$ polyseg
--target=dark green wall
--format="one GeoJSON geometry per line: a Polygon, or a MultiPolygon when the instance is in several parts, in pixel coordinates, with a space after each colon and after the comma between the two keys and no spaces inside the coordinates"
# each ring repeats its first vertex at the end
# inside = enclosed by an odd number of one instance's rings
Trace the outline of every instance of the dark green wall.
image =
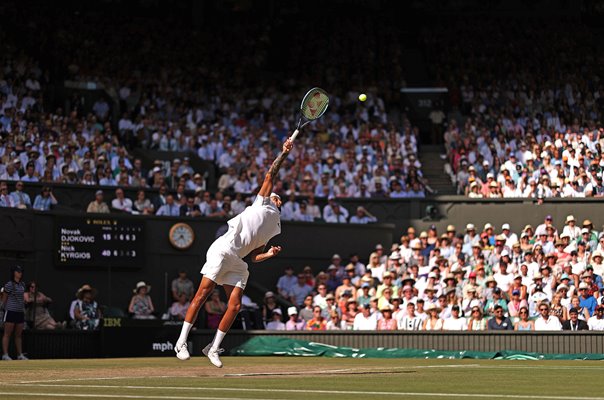
{"type": "MultiPolygon", "coordinates": [[[[136,282],[143,280],[152,285],[151,295],[157,309],[163,312],[168,291],[164,289],[176,275],[180,268],[186,269],[192,280],[197,284],[201,278],[199,272],[205,260],[205,253],[215,238],[216,230],[227,222],[220,220],[133,216],[127,217],[146,220],[145,244],[146,255],[145,264],[127,268],[55,266],[54,262],[53,241],[55,215],[65,214],[35,212],[0,208],[0,271],[4,271],[3,282],[8,279],[10,266],[18,263],[25,268],[25,281],[37,279],[41,291],[54,299],[52,310],[57,318],[63,319],[78,287],[85,283],[89,283],[98,289],[98,303],[116,306],[126,309],[136,282]],[[196,238],[192,247],[184,252],[172,247],[168,239],[168,231],[173,224],[184,220],[194,228],[196,238]]],[[[249,293],[254,299],[261,300],[261,293],[254,292],[254,286],[273,288],[286,266],[291,265],[300,271],[304,265],[311,265],[316,272],[327,267],[334,251],[346,257],[353,252],[368,256],[375,243],[392,243],[392,224],[353,225],[289,222],[282,222],[282,233],[270,242],[284,248],[279,256],[263,263],[256,264],[248,262],[251,275],[249,293]]],[[[86,214],[81,214],[82,219],[86,219],[86,214]]]]}

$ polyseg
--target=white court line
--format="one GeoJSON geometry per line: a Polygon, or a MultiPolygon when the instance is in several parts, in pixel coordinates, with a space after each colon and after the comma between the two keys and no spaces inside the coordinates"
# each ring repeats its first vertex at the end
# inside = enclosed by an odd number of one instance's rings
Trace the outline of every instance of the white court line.
{"type": "MultiPolygon", "coordinates": [[[[175,396],[164,396],[142,395],[127,395],[121,394],[117,395],[103,394],[81,394],[59,393],[38,393],[16,392],[2,392],[3,395],[25,396],[44,397],[92,398],[113,398],[144,399],[153,399],[176,400],[263,400],[256,398],[236,398],[214,397],[207,397],[175,396]]],[[[278,400],[286,400],[284,399],[275,399],[278,400]]]]}
{"type": "MultiPolygon", "coordinates": [[[[114,377],[102,377],[80,378],[68,378],[45,380],[40,380],[20,381],[21,384],[46,383],[56,382],[77,381],[105,380],[133,379],[133,377],[116,376],[114,377]]],[[[160,376],[149,376],[135,377],[138,378],[154,379],[161,378],[199,378],[199,376],[191,376],[169,375],[164,375],[160,376]]],[[[1,381],[0,385],[3,384],[1,381]]]]}
{"type": "MultiPolygon", "coordinates": [[[[20,381],[21,384],[47,383],[58,382],[85,381],[108,380],[133,379],[180,378],[199,378],[202,376],[161,375],[163,376],[150,376],[128,377],[123,376],[105,377],[74,378],[67,378],[44,380],[36,380],[20,381]]],[[[337,373],[353,371],[365,371],[388,370],[388,367],[377,367],[373,368],[352,368],[332,370],[294,371],[290,372],[270,373],[254,373],[226,374],[222,376],[227,377],[239,377],[252,376],[275,375],[293,375],[316,374],[337,373]]],[[[389,369],[393,371],[431,368],[455,368],[480,367],[480,364],[448,364],[444,365],[413,366],[405,367],[395,367],[389,369]]],[[[4,384],[0,381],[0,385],[4,384]]]]}
{"type": "MultiPolygon", "coordinates": [[[[290,389],[247,388],[210,387],[152,386],[124,385],[71,385],[49,384],[34,384],[33,387],[90,388],[119,389],[139,389],[152,390],[156,389],[169,390],[199,391],[248,392],[294,393],[329,394],[387,396],[435,397],[461,397],[484,398],[527,399],[570,400],[604,400],[604,397],[568,396],[540,395],[516,395],[512,394],[452,393],[409,392],[367,391],[337,390],[290,389]]],[[[167,399],[214,399],[212,398],[180,397],[163,397],[167,399]]],[[[19,384],[8,384],[5,386],[14,386],[19,384]]],[[[148,397],[151,398],[163,398],[161,397],[148,397]]]]}
{"type": "Polygon", "coordinates": [[[515,366],[512,365],[508,366],[504,366],[502,365],[498,366],[480,365],[479,368],[484,369],[536,369],[543,370],[541,369],[556,370],[604,370],[604,366],[523,366],[519,365],[515,366]]]}
{"type": "Polygon", "coordinates": [[[369,373],[377,371],[382,371],[386,373],[390,372],[394,373],[404,371],[414,372],[413,369],[436,368],[456,368],[475,367],[479,367],[479,364],[471,364],[463,365],[461,364],[457,365],[444,365],[440,366],[436,365],[428,366],[391,367],[380,367],[358,368],[351,368],[335,370],[312,371],[270,372],[248,373],[241,373],[225,374],[224,377],[236,377],[261,376],[304,375],[314,375],[328,373],[340,373],[344,372],[357,373],[362,373],[366,372],[369,373]]]}
{"type": "Polygon", "coordinates": [[[315,374],[337,373],[348,372],[356,370],[352,368],[348,368],[346,369],[329,370],[309,371],[295,371],[273,372],[269,372],[247,373],[240,373],[224,374],[223,377],[235,377],[258,376],[286,375],[306,375],[310,374],[317,375],[315,374]]]}

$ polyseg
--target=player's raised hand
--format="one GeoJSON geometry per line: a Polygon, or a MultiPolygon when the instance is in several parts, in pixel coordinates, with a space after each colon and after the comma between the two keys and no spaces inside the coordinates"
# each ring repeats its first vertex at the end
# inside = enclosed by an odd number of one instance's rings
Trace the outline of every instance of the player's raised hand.
{"type": "Polygon", "coordinates": [[[280,246],[271,246],[267,253],[272,257],[273,257],[280,253],[282,249],[282,247],[280,246]]]}
{"type": "Polygon", "coordinates": [[[293,146],[293,142],[290,137],[284,142],[283,147],[283,152],[288,153],[292,150],[293,146]]]}

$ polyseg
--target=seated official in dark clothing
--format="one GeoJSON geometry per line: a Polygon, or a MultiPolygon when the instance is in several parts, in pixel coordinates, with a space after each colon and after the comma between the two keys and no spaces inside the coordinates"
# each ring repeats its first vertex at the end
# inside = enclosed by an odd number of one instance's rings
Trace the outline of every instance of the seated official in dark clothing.
{"type": "Polygon", "coordinates": [[[590,330],[586,321],[578,319],[579,312],[577,308],[574,307],[569,310],[569,320],[562,322],[562,329],[565,330],[575,331],[580,330],[590,330]]]}

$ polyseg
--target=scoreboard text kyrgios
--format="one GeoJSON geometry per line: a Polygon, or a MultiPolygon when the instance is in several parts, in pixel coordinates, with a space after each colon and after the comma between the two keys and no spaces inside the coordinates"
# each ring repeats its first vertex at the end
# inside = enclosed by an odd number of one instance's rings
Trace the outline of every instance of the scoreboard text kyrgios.
{"type": "Polygon", "coordinates": [[[131,218],[99,217],[67,217],[57,216],[55,220],[55,242],[54,250],[56,255],[55,260],[57,265],[94,266],[140,267],[144,261],[144,247],[145,221],[131,218]]]}

